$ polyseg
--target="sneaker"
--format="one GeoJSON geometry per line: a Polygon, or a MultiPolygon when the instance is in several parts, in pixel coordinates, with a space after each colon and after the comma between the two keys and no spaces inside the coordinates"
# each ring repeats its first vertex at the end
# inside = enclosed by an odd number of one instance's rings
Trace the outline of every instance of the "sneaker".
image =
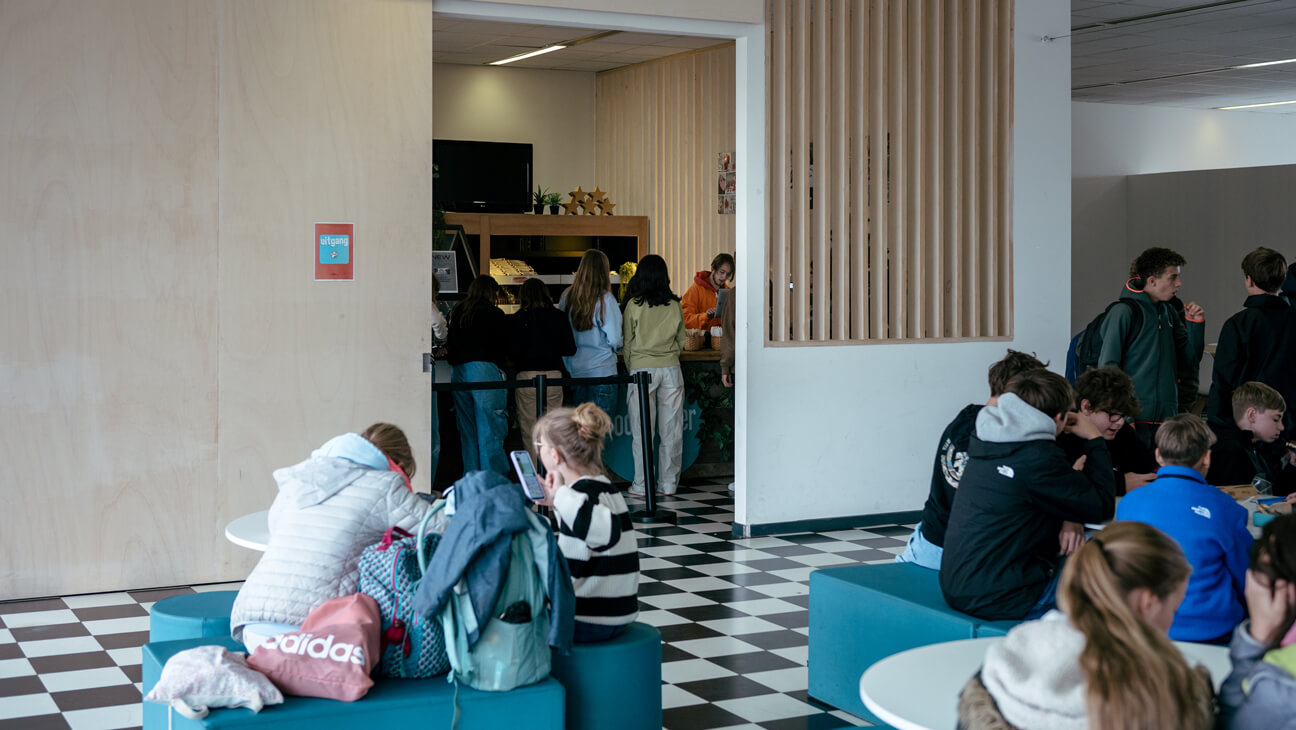
{"type": "Polygon", "coordinates": [[[632,486],[626,491],[630,496],[643,498],[645,495],[645,491],[641,489],[638,489],[632,486]]]}

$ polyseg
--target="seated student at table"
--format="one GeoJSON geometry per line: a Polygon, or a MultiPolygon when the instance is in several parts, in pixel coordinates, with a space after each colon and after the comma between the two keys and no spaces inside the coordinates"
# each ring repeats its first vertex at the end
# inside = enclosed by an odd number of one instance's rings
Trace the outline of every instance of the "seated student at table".
{"type": "MultiPolygon", "coordinates": [[[[1157,463],[1153,453],[1143,444],[1127,421],[1138,415],[1140,408],[1135,392],[1133,379],[1114,365],[1089,370],[1079,376],[1075,385],[1078,413],[1094,423],[1106,441],[1115,472],[1115,480],[1118,497],[1150,482],[1156,477],[1157,463]]],[[[1070,434],[1058,436],[1058,443],[1073,461],[1084,454],[1084,441],[1070,434]]]]}
{"type": "Polygon", "coordinates": [[[1166,420],[1156,434],[1156,457],[1161,466],[1154,482],[1124,497],[1116,508],[1116,520],[1143,522],[1164,531],[1181,546],[1193,569],[1185,599],[1176,614],[1168,635],[1175,640],[1226,644],[1243,617],[1244,582],[1247,566],[1247,554],[1254,540],[1247,528],[1248,511],[1224,492],[1208,484],[1203,475],[1208,470],[1214,436],[1199,416],[1182,414],[1166,420]]]}
{"type": "Polygon", "coordinates": [[[1296,516],[1284,515],[1267,524],[1251,552],[1250,565],[1246,578],[1246,594],[1250,617],[1236,628],[1231,647],[1232,670],[1220,689],[1220,705],[1225,729],[1234,730],[1296,728],[1296,635],[1296,629],[1293,625],[1296,614],[1296,516]]]}
{"type": "Polygon", "coordinates": [[[1283,428],[1283,418],[1286,407],[1284,399],[1276,390],[1265,384],[1253,381],[1243,384],[1233,391],[1234,426],[1216,425],[1215,430],[1218,440],[1214,450],[1207,478],[1208,483],[1220,486],[1230,486],[1252,483],[1254,478],[1260,477],[1272,484],[1274,495],[1286,495],[1296,492],[1296,453],[1287,445],[1279,443],[1283,428]]]}
{"type": "Polygon", "coordinates": [[[378,422],[360,434],[348,433],[330,439],[303,462],[273,472],[279,491],[268,513],[269,541],[265,552],[241,588],[232,607],[231,636],[252,646],[264,638],[298,628],[311,610],[327,600],[357,592],[359,582],[358,561],[363,549],[378,542],[388,528],[395,526],[415,531],[432,506],[414,493],[409,480],[417,467],[406,435],[396,426],[378,422]]]}
{"type": "Polygon", "coordinates": [[[976,418],[976,430],[969,447],[969,457],[950,516],[940,571],[940,585],[946,601],[955,609],[988,620],[1035,618],[1053,607],[1061,562],[1083,542],[1083,531],[1063,533],[1063,522],[1101,522],[1112,518],[1115,499],[1114,475],[1106,444],[1094,424],[1070,411],[1073,400],[1072,388],[1062,376],[1040,368],[1014,376],[996,405],[983,408],[976,418]],[[1054,439],[1065,431],[1085,439],[1085,454],[1077,463],[1069,462],[1054,439]]]}
{"type": "Polygon", "coordinates": [[[1004,358],[990,366],[988,373],[990,397],[984,405],[974,403],[964,407],[946,427],[940,438],[933,466],[929,495],[924,505],[921,520],[910,536],[904,552],[896,557],[895,562],[909,562],[934,570],[939,570],[949,515],[967,459],[968,445],[974,430],[977,415],[983,407],[995,405],[1010,379],[1020,373],[1047,366],[1032,355],[1009,349],[1004,358]]]}
{"type": "Polygon", "coordinates": [[[1067,561],[1058,590],[1060,611],[1052,611],[1039,620],[1020,624],[987,650],[982,670],[968,682],[959,698],[959,729],[964,730],[1071,730],[1127,728],[1175,728],[1179,730],[1203,730],[1215,726],[1213,689],[1204,668],[1192,668],[1165,634],[1186,589],[1191,567],[1173,540],[1149,525],[1131,522],[1114,524],[1096,535],[1067,561]]]}

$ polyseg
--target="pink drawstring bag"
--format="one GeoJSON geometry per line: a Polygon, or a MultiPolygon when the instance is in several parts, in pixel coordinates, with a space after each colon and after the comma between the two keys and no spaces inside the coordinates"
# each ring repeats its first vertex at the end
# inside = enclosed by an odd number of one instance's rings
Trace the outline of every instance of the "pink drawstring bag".
{"type": "Polygon", "coordinates": [[[376,602],[368,595],[358,593],[329,600],[312,610],[299,631],[277,635],[258,646],[248,659],[248,665],[265,674],[286,694],[353,701],[363,697],[373,684],[370,673],[379,656],[380,613],[376,602]]]}

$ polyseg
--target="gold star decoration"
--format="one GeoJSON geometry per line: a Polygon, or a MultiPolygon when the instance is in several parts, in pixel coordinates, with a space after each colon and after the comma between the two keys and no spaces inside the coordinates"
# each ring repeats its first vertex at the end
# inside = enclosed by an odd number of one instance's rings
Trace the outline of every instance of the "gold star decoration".
{"type": "Polygon", "coordinates": [[[607,199],[605,193],[597,187],[592,192],[588,193],[591,202],[598,204],[607,199]]]}
{"type": "Polygon", "coordinates": [[[583,214],[593,213],[596,205],[587,194],[587,196],[579,202],[579,206],[583,214]]]}
{"type": "Polygon", "coordinates": [[[566,214],[573,215],[577,214],[612,215],[612,209],[616,206],[607,198],[607,194],[597,187],[591,192],[586,192],[579,186],[571,192],[568,200],[564,205],[566,214]]]}
{"type": "Polygon", "coordinates": [[[571,191],[569,200],[564,205],[566,214],[573,215],[577,214],[577,208],[583,208],[583,201],[587,194],[579,185],[577,188],[571,191]]]}
{"type": "Polygon", "coordinates": [[[599,203],[599,210],[604,215],[613,215],[612,209],[617,205],[609,200],[604,200],[599,203]]]}

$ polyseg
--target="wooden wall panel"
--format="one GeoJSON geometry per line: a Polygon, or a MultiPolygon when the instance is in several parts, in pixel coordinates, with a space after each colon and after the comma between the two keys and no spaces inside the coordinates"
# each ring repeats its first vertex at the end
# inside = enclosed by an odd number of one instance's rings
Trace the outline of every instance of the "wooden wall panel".
{"type": "MultiPolygon", "coordinates": [[[[691,285],[695,272],[708,268],[715,253],[735,251],[735,216],[718,214],[717,153],[735,151],[736,76],[733,43],[707,49],[685,53],[598,74],[596,78],[595,163],[597,185],[617,204],[615,214],[647,216],[651,218],[649,251],[662,256],[668,264],[673,288],[680,295],[691,285]]],[[[741,278],[743,261],[738,261],[741,278]]]]}
{"type": "Polygon", "coordinates": [[[0,276],[6,304],[0,319],[0,480],[5,507],[0,514],[0,599],[164,585],[215,578],[222,537],[216,521],[223,498],[216,481],[217,440],[217,6],[206,0],[123,0],[111,3],[40,0],[7,0],[0,4],[0,205],[5,257],[0,276]]]}
{"type": "Polygon", "coordinates": [[[767,0],[770,164],[769,256],[772,292],[768,341],[778,343],[906,342],[950,338],[1008,338],[1011,334],[1011,218],[1012,0],[767,0]]]}
{"type": "MultiPolygon", "coordinates": [[[[404,428],[415,448],[416,461],[427,465],[430,380],[421,370],[421,353],[429,349],[431,245],[432,33],[431,4],[386,0],[230,0],[223,5],[221,32],[221,182],[220,481],[234,514],[267,507],[275,494],[271,470],[300,461],[328,437],[384,420],[404,428]],[[317,221],[355,222],[355,282],[313,282],[313,223],[317,221]]],[[[416,490],[428,490],[426,469],[414,477],[416,490]]]]}

